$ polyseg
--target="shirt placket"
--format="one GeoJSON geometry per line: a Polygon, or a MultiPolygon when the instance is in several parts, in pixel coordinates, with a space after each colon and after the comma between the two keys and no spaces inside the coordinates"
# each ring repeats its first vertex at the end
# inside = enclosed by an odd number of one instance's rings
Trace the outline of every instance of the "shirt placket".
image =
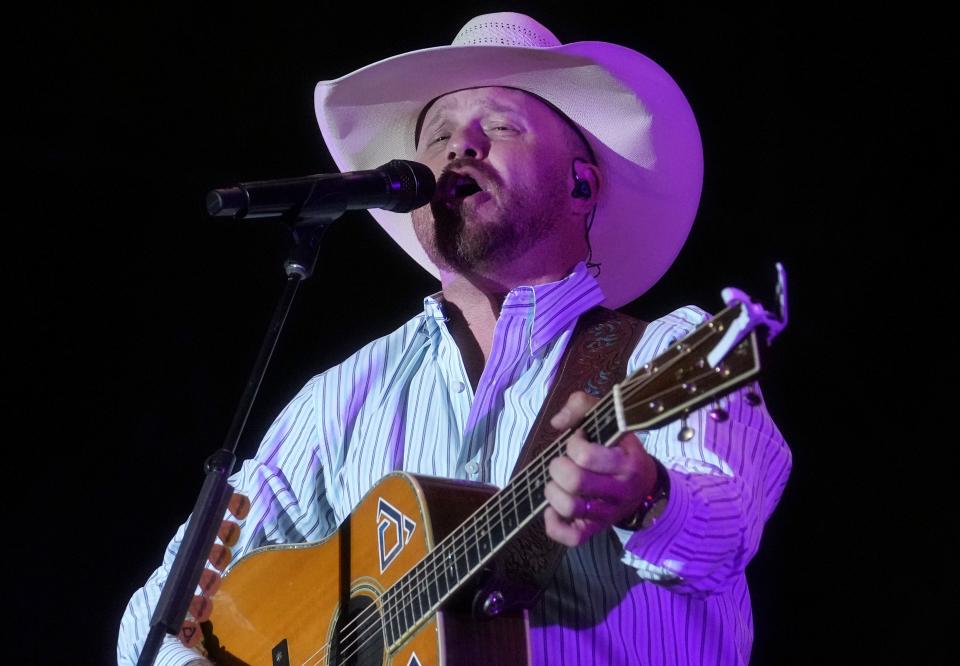
{"type": "Polygon", "coordinates": [[[439,330],[440,341],[438,346],[437,355],[441,377],[448,390],[450,404],[453,408],[453,413],[458,441],[449,444],[457,447],[457,455],[454,469],[447,469],[446,474],[451,477],[474,480],[479,476],[479,465],[470,465],[470,469],[466,470],[469,456],[466,452],[469,447],[464,435],[474,397],[473,389],[469,381],[460,352],[447,327],[445,318],[438,318],[436,322],[439,330]]]}
{"type": "MultiPolygon", "coordinates": [[[[463,433],[463,445],[457,471],[462,478],[489,483],[491,478],[490,461],[494,449],[500,410],[505,408],[503,396],[517,370],[517,365],[522,362],[528,353],[533,313],[532,290],[522,289],[508,294],[495,327],[491,354],[479,379],[476,392],[471,394],[469,414],[463,433]]],[[[459,358],[459,348],[456,352],[459,358]]]]}

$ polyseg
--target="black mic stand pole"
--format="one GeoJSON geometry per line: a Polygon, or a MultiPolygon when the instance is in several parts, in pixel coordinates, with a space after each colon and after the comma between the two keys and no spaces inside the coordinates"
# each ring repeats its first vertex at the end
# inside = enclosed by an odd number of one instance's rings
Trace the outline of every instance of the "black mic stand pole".
{"type": "Polygon", "coordinates": [[[233,491],[227,481],[236,463],[236,450],[245,425],[300,283],[312,275],[318,259],[321,238],[329,224],[341,214],[342,210],[334,216],[300,218],[292,229],[294,244],[284,266],[287,277],[285,288],[273,316],[222,448],[214,452],[204,463],[206,477],[190,518],[187,529],[151,620],[151,627],[137,662],[138,666],[152,666],[165,634],[177,635],[180,630],[233,491]]]}

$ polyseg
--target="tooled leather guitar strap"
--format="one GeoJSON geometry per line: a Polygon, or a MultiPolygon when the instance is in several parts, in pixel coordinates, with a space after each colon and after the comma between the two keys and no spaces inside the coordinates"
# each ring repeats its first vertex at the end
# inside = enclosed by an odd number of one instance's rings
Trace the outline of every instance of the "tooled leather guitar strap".
{"type": "MultiPolygon", "coordinates": [[[[549,425],[549,420],[565,405],[571,393],[580,390],[599,398],[607,394],[617,382],[625,378],[627,363],[631,353],[638,343],[647,323],[619,312],[598,306],[581,315],[561,360],[556,378],[521,451],[512,473],[514,477],[562,433],[549,425]]],[[[542,512],[510,542],[494,563],[493,573],[483,586],[479,601],[498,591],[504,600],[497,605],[506,610],[532,606],[551,579],[566,549],[546,536],[542,512]]]]}

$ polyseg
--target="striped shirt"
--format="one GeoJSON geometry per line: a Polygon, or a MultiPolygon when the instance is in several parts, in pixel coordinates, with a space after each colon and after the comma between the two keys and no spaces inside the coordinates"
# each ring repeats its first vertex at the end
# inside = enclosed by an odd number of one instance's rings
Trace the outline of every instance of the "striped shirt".
{"type": "MultiPolygon", "coordinates": [[[[233,561],[257,546],[319,540],[328,537],[383,475],[395,470],[505,485],[542,404],[579,315],[604,300],[598,284],[581,263],[562,281],[510,290],[495,327],[492,350],[474,393],[447,325],[440,295],[425,298],[423,311],[391,334],[371,342],[342,363],[311,379],[271,425],[255,457],[231,477],[231,484],[251,499],[252,508],[243,522],[233,561]]],[[[531,651],[534,664],[569,665],[608,664],[747,664],[754,634],[745,568],[758,548],[763,526],[777,504],[790,472],[791,452],[765,408],[748,405],[742,389],[719,400],[731,418],[718,424],[701,408],[687,418],[695,437],[681,443],[678,422],[639,435],[644,447],[668,469],[671,491],[666,510],[652,526],[635,532],[613,529],[600,533],[577,548],[568,549],[551,584],[529,615],[531,651]]],[[[131,598],[121,624],[117,658],[121,664],[134,664],[146,635],[151,614],[186,527],[182,525],[168,547],[162,564],[131,598]]],[[[630,357],[628,372],[635,371],[707,318],[705,311],[688,305],[650,323],[630,357]]],[[[198,656],[168,636],[156,663],[161,666],[184,664],[198,656]]]]}

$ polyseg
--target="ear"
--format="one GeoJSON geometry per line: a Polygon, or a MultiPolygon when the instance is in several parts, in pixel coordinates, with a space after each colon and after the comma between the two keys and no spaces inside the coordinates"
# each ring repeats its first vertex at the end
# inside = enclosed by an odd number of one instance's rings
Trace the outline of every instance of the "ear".
{"type": "Polygon", "coordinates": [[[590,195],[585,198],[573,198],[574,205],[578,212],[587,213],[596,205],[601,188],[601,175],[599,167],[581,158],[575,158],[573,162],[570,177],[570,192],[578,185],[578,182],[589,185],[590,195]]]}

